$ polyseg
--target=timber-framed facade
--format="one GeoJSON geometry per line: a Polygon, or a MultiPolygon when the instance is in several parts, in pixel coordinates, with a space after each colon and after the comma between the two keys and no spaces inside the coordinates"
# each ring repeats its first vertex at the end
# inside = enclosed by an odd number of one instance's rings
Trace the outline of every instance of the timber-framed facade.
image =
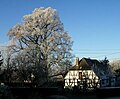
{"type": "Polygon", "coordinates": [[[93,66],[96,67],[95,64],[96,66],[99,62],[97,60],[93,60],[85,58],[82,58],[79,62],[79,58],[76,58],[76,62],[75,66],[72,67],[67,73],[64,78],[65,82],[65,86],[63,87],[68,88],[72,88],[76,86],[80,88],[78,89],[94,89],[99,87],[99,78],[96,74],[93,69],[93,66]]]}

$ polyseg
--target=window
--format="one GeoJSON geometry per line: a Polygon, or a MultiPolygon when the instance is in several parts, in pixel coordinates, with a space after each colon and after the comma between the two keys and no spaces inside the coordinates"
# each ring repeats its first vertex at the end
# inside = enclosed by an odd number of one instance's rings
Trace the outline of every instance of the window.
{"type": "Polygon", "coordinates": [[[82,79],[82,72],[79,72],[79,79],[82,79]]]}

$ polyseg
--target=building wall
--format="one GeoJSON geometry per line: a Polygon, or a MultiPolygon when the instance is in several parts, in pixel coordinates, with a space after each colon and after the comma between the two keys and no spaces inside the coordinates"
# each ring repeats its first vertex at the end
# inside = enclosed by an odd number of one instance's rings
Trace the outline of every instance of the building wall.
{"type": "Polygon", "coordinates": [[[116,85],[116,76],[110,76],[112,77],[106,76],[102,77],[101,76],[100,83],[100,87],[115,87],[116,85]]]}
{"type": "Polygon", "coordinates": [[[68,88],[66,87],[71,88],[75,86],[78,86],[82,88],[85,86],[88,88],[91,88],[97,85],[94,84],[98,84],[99,79],[98,78],[93,71],[94,70],[70,70],[67,74],[64,79],[65,79],[65,86],[63,87],[68,88]]]}

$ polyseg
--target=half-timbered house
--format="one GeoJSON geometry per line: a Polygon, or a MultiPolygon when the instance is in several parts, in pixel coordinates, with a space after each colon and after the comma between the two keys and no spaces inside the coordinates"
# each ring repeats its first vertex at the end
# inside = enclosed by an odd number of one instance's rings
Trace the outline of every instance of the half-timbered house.
{"type": "Polygon", "coordinates": [[[76,58],[76,64],[71,68],[70,69],[66,74],[64,78],[65,83],[64,87],[67,88],[71,88],[75,86],[76,86],[82,89],[92,89],[100,87],[105,87],[109,86],[109,87],[111,86],[112,87],[116,85],[116,80],[115,76],[111,74],[109,67],[105,65],[101,62],[97,60],[88,58],[82,58],[80,61],[79,58],[76,58]]]}
{"type": "Polygon", "coordinates": [[[99,78],[95,72],[94,71],[94,70],[99,63],[97,60],[93,60],[88,58],[82,58],[79,62],[79,58],[76,58],[76,63],[66,74],[64,78],[65,82],[65,86],[63,87],[68,88],[66,87],[71,88],[73,88],[71,87],[77,86],[82,89],[86,88],[88,89],[92,89],[98,87],[99,87],[99,78]]]}

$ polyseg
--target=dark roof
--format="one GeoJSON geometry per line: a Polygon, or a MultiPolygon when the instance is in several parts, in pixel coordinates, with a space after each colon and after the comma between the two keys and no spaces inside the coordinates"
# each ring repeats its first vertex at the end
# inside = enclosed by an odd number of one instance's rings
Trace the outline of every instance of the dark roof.
{"type": "Polygon", "coordinates": [[[88,58],[82,58],[79,62],[79,66],[74,65],[70,70],[91,70],[91,69],[94,63],[95,64],[100,64],[100,62],[99,61],[88,58]]]}
{"type": "MultiPolygon", "coordinates": [[[[104,65],[99,61],[94,59],[87,58],[83,58],[79,61],[79,65],[77,66],[75,65],[68,70],[93,70],[96,75],[100,78],[103,76],[107,75],[111,75],[110,74],[108,67],[104,65]]],[[[66,75],[68,71],[67,70],[64,76],[66,75]]]]}

